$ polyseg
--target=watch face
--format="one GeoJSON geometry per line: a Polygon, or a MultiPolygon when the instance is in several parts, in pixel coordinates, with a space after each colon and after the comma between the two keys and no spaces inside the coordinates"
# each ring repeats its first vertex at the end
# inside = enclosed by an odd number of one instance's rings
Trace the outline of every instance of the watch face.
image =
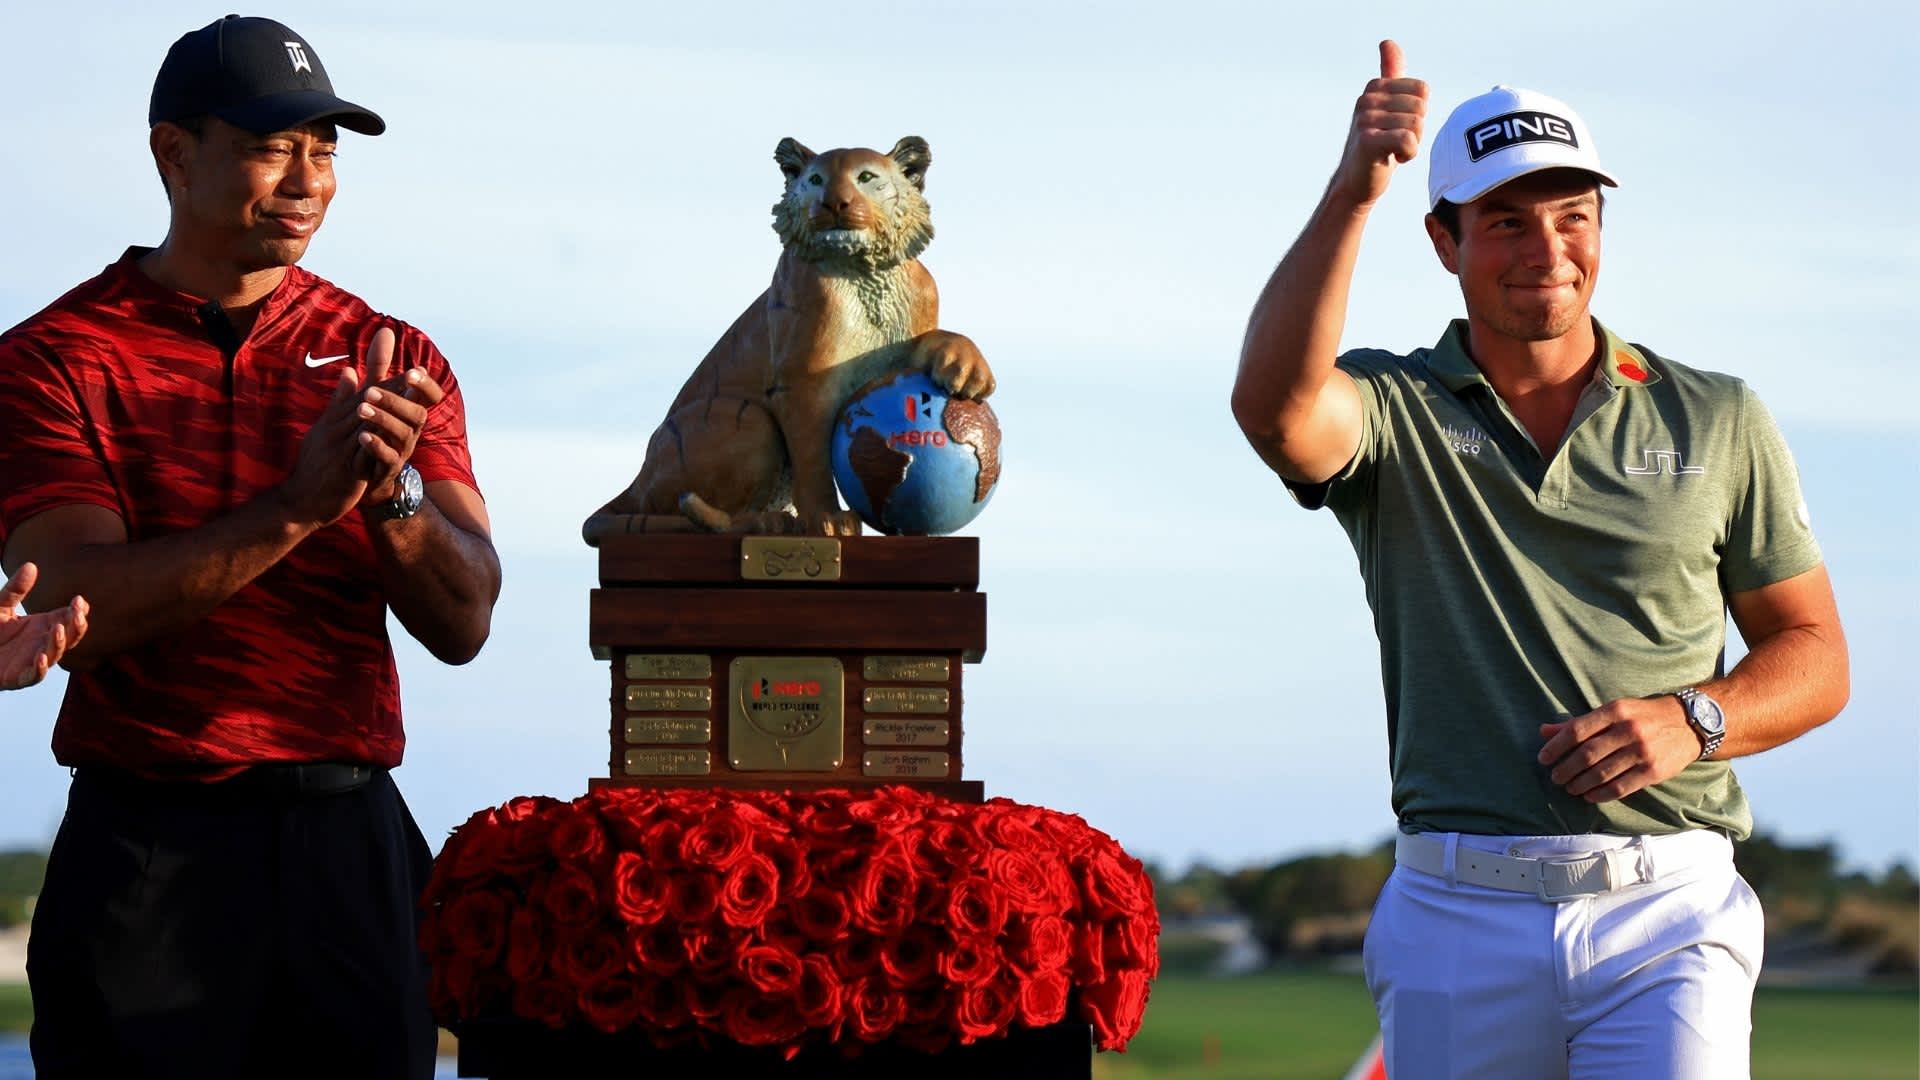
{"type": "Polygon", "coordinates": [[[1717,702],[1703,694],[1694,697],[1689,707],[1691,717],[1700,728],[1712,734],[1724,730],[1724,714],[1717,702]]]}

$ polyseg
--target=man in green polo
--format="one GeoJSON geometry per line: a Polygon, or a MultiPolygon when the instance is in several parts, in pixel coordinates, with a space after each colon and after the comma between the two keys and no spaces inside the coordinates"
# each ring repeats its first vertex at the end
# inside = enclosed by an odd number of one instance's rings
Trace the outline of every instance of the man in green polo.
{"type": "Polygon", "coordinates": [[[1430,350],[1336,352],[1363,227],[1397,167],[1418,153],[1428,88],[1403,74],[1399,47],[1381,43],[1381,72],[1358,100],[1343,158],[1319,206],[1263,292],[1251,317],[1232,405],[1243,432],[1306,508],[1330,507],[1354,544],[1378,631],[1387,709],[1398,861],[1368,928],[1365,963],[1392,1077],[1712,1077],[1746,1075],[1752,990],[1763,945],[1759,903],[1731,866],[1731,843],[1751,831],[1750,809],[1727,761],[1778,746],[1837,714],[1848,694],[1846,644],[1791,458],[1767,410],[1738,378],[1689,368],[1616,336],[1587,310],[1599,267],[1603,186],[1613,186],[1583,122],[1562,101],[1504,86],[1460,105],[1433,142],[1426,227],[1439,261],[1458,277],[1466,311],[1430,350]],[[1730,672],[1721,670],[1728,609],[1750,651],[1730,672]]]}

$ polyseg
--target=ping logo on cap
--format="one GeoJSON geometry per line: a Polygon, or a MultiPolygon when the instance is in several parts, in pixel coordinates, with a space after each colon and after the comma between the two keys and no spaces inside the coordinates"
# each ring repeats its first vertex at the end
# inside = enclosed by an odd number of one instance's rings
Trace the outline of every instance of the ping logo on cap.
{"type": "Polygon", "coordinates": [[[1536,111],[1518,111],[1501,115],[1469,129],[1465,136],[1470,159],[1476,161],[1499,150],[1529,142],[1558,142],[1578,150],[1579,144],[1570,122],[1557,115],[1536,111]]]}

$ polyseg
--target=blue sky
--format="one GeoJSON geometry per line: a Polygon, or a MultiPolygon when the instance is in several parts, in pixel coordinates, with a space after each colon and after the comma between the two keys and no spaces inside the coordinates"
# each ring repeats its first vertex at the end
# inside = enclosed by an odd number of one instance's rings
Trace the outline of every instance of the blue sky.
{"type": "MultiPolygon", "coordinates": [[[[854,10],[784,5],[391,5],[351,1],[265,10],[307,36],[344,95],[384,114],[389,134],[343,142],[341,191],[305,265],[432,333],[459,372],[506,578],[491,643],[471,666],[445,669],[409,642],[399,647],[410,746],[399,783],[435,840],[475,809],[523,792],[573,796],[606,767],[607,673],[584,643],[594,555],[577,541],[579,520],[628,481],[669,398],[712,341],[765,284],[778,250],[767,211],[780,189],[771,149],[788,134],[817,150],[926,136],[944,326],[973,335],[995,366],[1007,464],[994,504],[976,521],[990,611],[989,653],[967,673],[968,773],[994,793],[1080,813],[1144,857],[1234,863],[1371,842],[1391,831],[1376,647],[1351,550],[1329,515],[1298,512],[1238,436],[1226,406],[1247,310],[1333,170],[1353,99],[1377,69],[1376,40],[1392,35],[1434,92],[1436,116],[1497,81],[1534,87],[1574,103],[1623,186],[1610,194],[1596,313],[1621,334],[1689,364],[1740,374],[1767,400],[1796,453],[1853,648],[1854,699],[1839,720],[1737,768],[1763,826],[1797,839],[1831,838],[1854,863],[1920,862],[1920,737],[1917,733],[1916,421],[1905,393],[1920,276],[1914,141],[1888,119],[1907,94],[1916,16],[1896,5],[1451,5],[892,4],[854,10]]],[[[164,199],[145,146],[145,101],[165,47],[223,10],[157,2],[93,5],[84,40],[57,5],[12,12],[0,51],[0,95],[12,103],[0,187],[0,325],[11,325],[165,226],[164,199]]],[[[1461,302],[1424,241],[1424,157],[1402,172],[1369,226],[1345,343],[1408,349],[1433,342],[1461,302]]],[[[66,775],[47,750],[60,681],[0,700],[0,847],[48,843],[63,807],[66,775]]]]}

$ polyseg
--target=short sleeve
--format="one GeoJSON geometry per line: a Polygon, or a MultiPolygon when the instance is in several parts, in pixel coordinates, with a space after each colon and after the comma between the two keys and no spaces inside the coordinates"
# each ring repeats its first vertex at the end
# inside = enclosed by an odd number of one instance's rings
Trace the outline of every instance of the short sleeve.
{"type": "Polygon", "coordinates": [[[1336,362],[1336,367],[1351,377],[1358,391],[1362,407],[1362,430],[1359,444],[1353,457],[1341,470],[1328,480],[1311,484],[1283,479],[1288,491],[1300,506],[1309,510],[1315,510],[1368,488],[1373,468],[1380,458],[1384,431],[1380,358],[1398,364],[1399,357],[1376,350],[1354,350],[1341,355],[1336,362]]]}
{"type": "Polygon", "coordinates": [[[423,367],[445,393],[443,399],[429,411],[427,421],[410,459],[424,482],[447,480],[457,481],[479,492],[468,445],[464,400],[459,384],[447,360],[425,334],[396,320],[402,338],[397,359],[406,365],[423,367]]]}
{"type": "Polygon", "coordinates": [[[1747,591],[1791,578],[1821,564],[1822,560],[1793,458],[1771,415],[1752,390],[1742,382],[1737,438],[1745,458],[1746,474],[1738,479],[1725,548],[1722,553],[1721,576],[1728,593],[1747,591]]]}
{"type": "Polygon", "coordinates": [[[59,357],[29,336],[9,335],[0,338],[0,546],[20,524],[44,511],[71,504],[94,504],[122,513],[120,493],[93,437],[82,401],[85,392],[59,357]]]}

